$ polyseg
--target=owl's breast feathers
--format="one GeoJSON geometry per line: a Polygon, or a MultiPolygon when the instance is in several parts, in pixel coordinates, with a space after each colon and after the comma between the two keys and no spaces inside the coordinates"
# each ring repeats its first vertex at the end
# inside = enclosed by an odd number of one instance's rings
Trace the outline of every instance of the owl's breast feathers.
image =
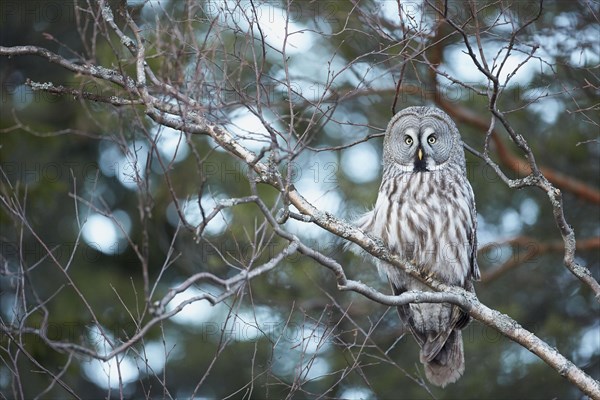
{"type": "MultiPolygon", "coordinates": [[[[445,283],[464,287],[471,278],[477,279],[479,274],[474,255],[476,244],[475,230],[476,226],[473,194],[467,179],[457,171],[445,170],[425,172],[398,174],[383,178],[375,208],[357,222],[366,231],[382,239],[389,248],[400,256],[414,263],[416,267],[445,283]]],[[[392,282],[399,280],[405,285],[406,277],[397,268],[382,267],[392,282]]]]}

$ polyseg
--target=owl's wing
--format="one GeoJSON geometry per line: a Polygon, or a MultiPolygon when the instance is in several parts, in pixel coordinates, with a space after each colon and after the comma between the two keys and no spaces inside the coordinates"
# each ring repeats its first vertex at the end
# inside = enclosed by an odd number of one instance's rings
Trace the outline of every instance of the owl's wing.
{"type": "Polygon", "coordinates": [[[480,271],[477,262],[477,215],[475,203],[474,194],[471,186],[467,181],[467,185],[469,190],[471,217],[471,228],[469,234],[469,252],[470,250],[469,258],[471,270],[471,279],[476,280],[480,280],[480,271]]]}
{"type": "MultiPolygon", "coordinates": [[[[372,233],[373,223],[374,225],[374,210],[370,210],[370,211],[363,213],[360,217],[355,220],[354,224],[359,228],[368,233],[372,233]]],[[[367,254],[361,247],[350,241],[346,241],[344,245],[344,250],[349,250],[355,254],[364,256],[367,254]]]]}

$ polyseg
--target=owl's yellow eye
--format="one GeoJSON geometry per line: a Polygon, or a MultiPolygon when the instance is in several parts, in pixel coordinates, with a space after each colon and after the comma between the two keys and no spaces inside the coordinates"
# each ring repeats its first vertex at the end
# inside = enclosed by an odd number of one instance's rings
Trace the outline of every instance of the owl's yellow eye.
{"type": "Polygon", "coordinates": [[[407,136],[409,135],[405,136],[404,140],[407,145],[411,145],[413,143],[413,139],[409,136],[407,136]]]}
{"type": "Polygon", "coordinates": [[[436,143],[437,140],[435,136],[434,135],[430,135],[427,140],[430,145],[431,143],[431,145],[435,143],[436,143]]]}

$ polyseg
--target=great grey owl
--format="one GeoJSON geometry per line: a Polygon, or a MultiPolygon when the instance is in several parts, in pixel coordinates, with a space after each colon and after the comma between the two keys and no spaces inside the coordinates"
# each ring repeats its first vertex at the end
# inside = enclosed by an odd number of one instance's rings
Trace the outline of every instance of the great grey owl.
{"type": "MultiPolygon", "coordinates": [[[[385,134],[383,153],[383,175],[375,207],[359,219],[358,224],[364,231],[382,239],[392,252],[411,262],[418,268],[444,283],[460,286],[473,292],[472,280],[478,280],[480,275],[476,259],[476,216],[474,194],[467,179],[463,144],[457,127],[447,114],[436,108],[428,107],[409,107],[396,114],[389,123],[385,134]]],[[[468,324],[470,317],[458,307],[447,303],[422,303],[399,306],[398,313],[420,346],[420,359],[424,366],[426,376],[431,383],[442,387],[457,380],[465,370],[461,329],[468,324]]],[[[396,295],[411,290],[429,291],[428,287],[392,265],[378,261],[378,270],[387,277],[396,295]]]]}

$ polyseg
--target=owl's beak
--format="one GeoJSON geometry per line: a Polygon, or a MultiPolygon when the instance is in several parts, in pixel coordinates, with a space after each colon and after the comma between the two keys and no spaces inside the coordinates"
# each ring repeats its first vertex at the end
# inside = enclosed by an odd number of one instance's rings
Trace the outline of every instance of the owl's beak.
{"type": "Polygon", "coordinates": [[[418,154],[418,159],[421,161],[423,157],[423,152],[421,148],[419,148],[418,151],[417,156],[418,154]]]}

